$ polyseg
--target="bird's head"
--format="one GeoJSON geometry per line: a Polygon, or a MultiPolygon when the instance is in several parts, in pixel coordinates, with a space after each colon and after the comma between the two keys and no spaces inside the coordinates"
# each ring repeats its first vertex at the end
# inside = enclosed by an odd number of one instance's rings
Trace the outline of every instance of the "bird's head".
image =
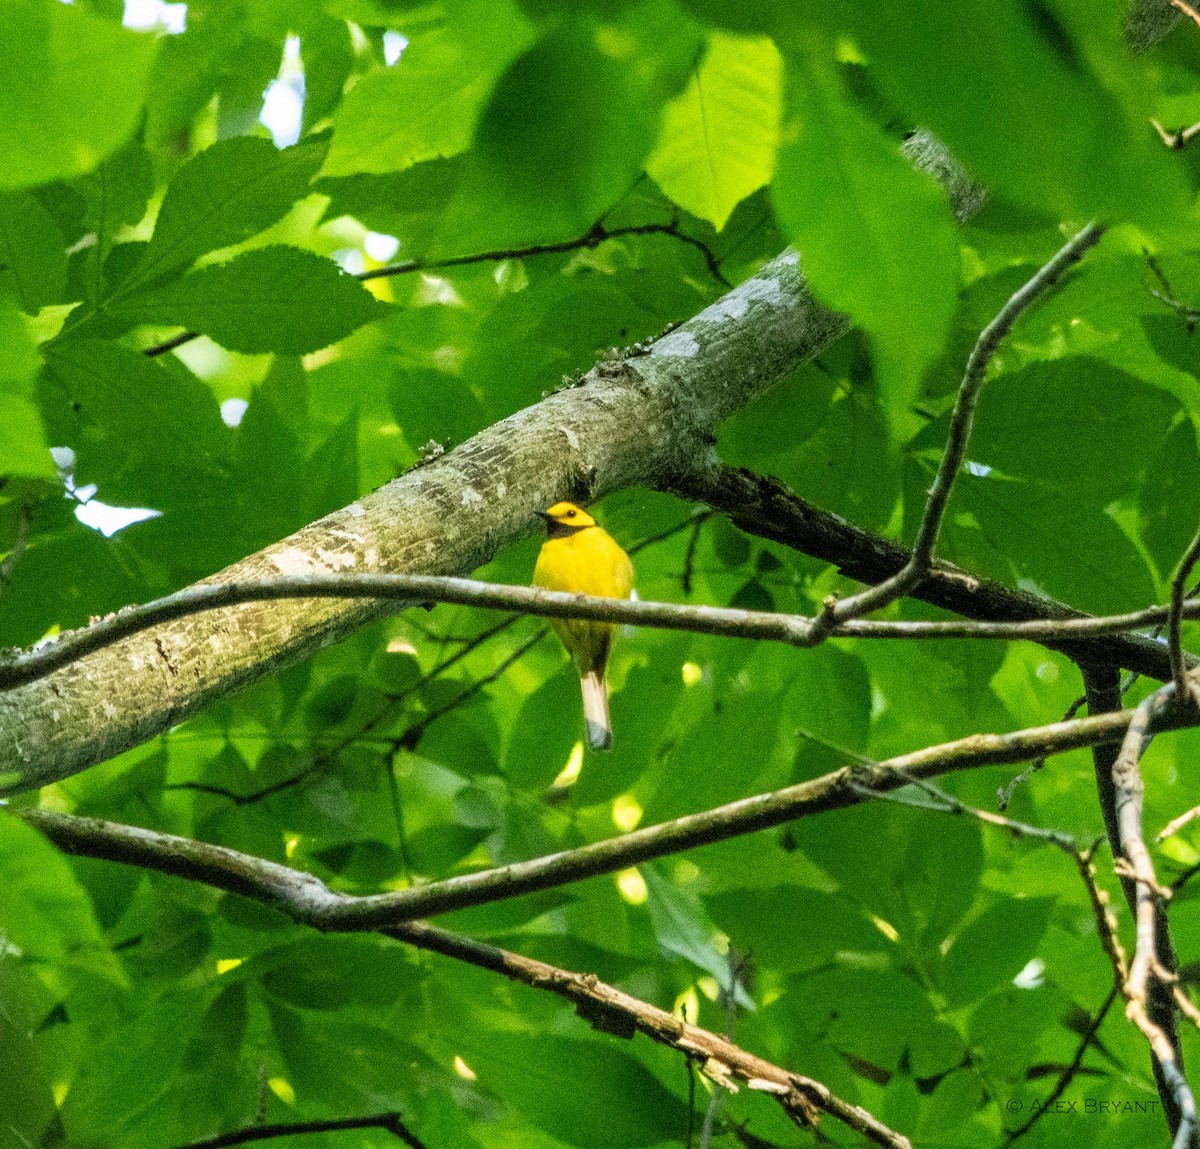
{"type": "Polygon", "coordinates": [[[551,538],[563,536],[596,524],[594,518],[584,510],[568,502],[558,502],[538,515],[546,521],[548,533],[551,538]]]}

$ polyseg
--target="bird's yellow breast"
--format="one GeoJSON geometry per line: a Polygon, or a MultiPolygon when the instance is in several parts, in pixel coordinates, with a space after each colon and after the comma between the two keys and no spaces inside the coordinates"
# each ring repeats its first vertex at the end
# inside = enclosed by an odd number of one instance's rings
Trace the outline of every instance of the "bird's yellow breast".
{"type": "MultiPolygon", "coordinates": [[[[534,584],[551,590],[627,599],[632,592],[633,574],[630,559],[618,544],[599,526],[588,526],[562,537],[548,539],[542,546],[534,571],[534,584]]],[[[608,623],[566,619],[552,619],[552,624],[583,674],[592,669],[603,670],[615,628],[608,623]]]]}

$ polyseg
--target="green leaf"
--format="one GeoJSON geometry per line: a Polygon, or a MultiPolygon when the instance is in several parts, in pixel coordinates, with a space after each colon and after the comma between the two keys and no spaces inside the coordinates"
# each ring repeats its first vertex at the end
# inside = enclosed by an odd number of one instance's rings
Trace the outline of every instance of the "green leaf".
{"type": "Polygon", "coordinates": [[[800,250],[802,265],[818,297],[835,309],[848,312],[870,336],[877,376],[895,418],[917,392],[923,370],[939,356],[954,316],[959,282],[958,242],[945,194],[932,178],[914,169],[894,144],[845,99],[825,66],[811,64],[807,71],[791,70],[792,104],[771,195],[787,236],[800,250]]]}
{"type": "Polygon", "coordinates": [[[443,875],[469,855],[492,834],[492,827],[478,827],[431,825],[416,831],[407,841],[407,853],[413,869],[422,874],[443,875]]]}
{"type": "Polygon", "coordinates": [[[0,810],[0,929],[10,946],[16,946],[27,959],[91,975],[118,986],[126,985],[125,972],[105,941],[95,919],[91,903],[63,857],[42,836],[15,816],[0,810]]]}
{"type": "MultiPolygon", "coordinates": [[[[744,692],[732,687],[669,746],[668,753],[658,756],[664,769],[657,788],[643,800],[648,820],[657,821],[694,812],[742,797],[753,788],[757,773],[771,757],[782,715],[781,693],[767,688],[744,692]],[[724,752],[731,739],[738,745],[746,770],[729,771],[724,752]]],[[[687,693],[703,691],[699,685],[687,693]]]]}
{"type": "Polygon", "coordinates": [[[57,473],[46,438],[41,416],[33,404],[20,396],[0,391],[0,472],[9,475],[20,475],[53,479],[57,473]]]}
{"type": "Polygon", "coordinates": [[[12,285],[24,311],[33,315],[44,305],[61,302],[66,285],[67,262],[63,237],[52,215],[34,196],[24,192],[0,193],[0,286],[12,285]]]}
{"type": "Polygon", "coordinates": [[[153,36],[133,32],[80,8],[37,0],[8,0],[0,10],[0,74],[7,78],[0,91],[0,188],[26,187],[89,172],[130,137],[138,123],[157,46],[153,36]]]}
{"type": "Polygon", "coordinates": [[[50,1071],[52,1061],[39,1050],[38,1029],[46,1008],[36,992],[33,975],[7,960],[0,964],[0,1064],[4,1065],[6,1088],[0,1092],[0,1139],[5,1149],[44,1144],[49,1137],[48,1129],[56,1113],[56,1107],[50,1071]]]}
{"type": "MultiPolygon", "coordinates": [[[[781,460],[789,463],[798,447],[817,432],[830,410],[838,382],[829,371],[807,366],[794,372],[782,382],[738,412],[718,429],[718,452],[723,459],[739,458],[781,460]]],[[[806,497],[813,497],[806,489],[806,497]]]]}
{"type": "Polygon", "coordinates": [[[1032,989],[1021,989],[1010,985],[982,999],[971,1015],[967,1036],[972,1050],[977,1050],[988,1070],[1002,1077],[1024,1079],[1030,1051],[1041,1049],[1047,1032],[1059,1014],[1060,994],[1048,985],[1032,989]]]}
{"type": "Polygon", "coordinates": [[[380,939],[341,937],[325,937],[296,942],[266,951],[248,962],[238,975],[259,979],[265,992],[277,1000],[304,1009],[327,1011],[341,1009],[353,1003],[370,1008],[381,1008],[404,1001],[407,1006],[415,1005],[419,995],[420,972],[401,948],[380,939]]]}
{"type": "Polygon", "coordinates": [[[304,69],[304,90],[303,128],[306,132],[335,111],[339,106],[346,83],[355,66],[355,44],[346,20],[313,11],[298,31],[301,43],[301,58],[304,69]]]}
{"type": "MultiPolygon", "coordinates": [[[[615,738],[611,752],[585,760],[581,774],[572,791],[575,801],[584,806],[611,800],[635,785],[639,777],[656,758],[664,735],[664,717],[670,715],[683,688],[680,670],[685,654],[687,639],[654,648],[646,664],[636,663],[629,671],[620,690],[615,691],[609,700],[615,738]]],[[[624,642],[617,647],[619,659],[624,642]]]]}
{"type": "Polygon", "coordinates": [[[460,443],[488,425],[482,406],[469,386],[460,379],[444,372],[425,368],[409,368],[396,371],[387,392],[395,422],[403,432],[407,442],[416,452],[432,439],[445,446],[460,443]]]}
{"type": "Polygon", "coordinates": [[[357,328],[387,314],[390,310],[329,260],[295,247],[273,246],[248,251],[228,263],[204,267],[182,278],[123,300],[109,309],[112,314],[138,322],[183,327],[205,334],[228,349],[249,354],[261,353],[306,354],[337,342],[357,328]]]}
{"type": "Polygon", "coordinates": [[[79,482],[103,484],[105,496],[141,500],[159,508],[182,497],[195,498],[189,488],[196,472],[213,470],[229,439],[211,390],[185,370],[171,369],[122,345],[100,340],[73,339],[47,346],[47,374],[41,388],[42,411],[53,442],[74,448],[79,482]]]}
{"type": "Polygon", "coordinates": [[[530,41],[530,27],[511,5],[491,0],[464,4],[453,23],[414,36],[396,65],[365,75],[346,96],[335,119],[333,138],[321,175],[331,177],[399,171],[425,160],[450,157],[467,150],[481,110],[498,78],[530,41]]]}
{"type": "Polygon", "coordinates": [[[797,1023],[821,1034],[821,1044],[891,1073],[899,1069],[906,1050],[907,1036],[913,1029],[933,1021],[933,1011],[925,993],[913,977],[891,968],[860,968],[838,965],[789,979],[789,991],[783,1003],[797,1023]],[[892,1024],[880,1025],[878,1019],[886,1015],[892,1024]]]}
{"type": "Polygon", "coordinates": [[[1138,609],[1154,602],[1154,580],[1143,556],[1108,513],[1093,506],[1076,507],[1064,502],[1056,491],[1032,483],[966,475],[957,487],[964,507],[973,515],[990,544],[1012,560],[1020,577],[1033,580],[1046,593],[1079,609],[1102,614],[1138,609]]]}
{"type": "Polygon", "coordinates": [[[322,148],[308,143],[279,151],[270,141],[252,137],[239,137],[220,141],[199,154],[177,174],[168,187],[150,243],[136,271],[135,283],[147,283],[171,271],[186,268],[206,253],[240,243],[278,221],[308,190],[308,185],[322,158],[322,148]]]}
{"type": "MultiPolygon", "coordinates": [[[[1094,357],[1073,357],[1050,362],[1037,362],[1019,371],[1007,372],[988,383],[976,413],[968,457],[1008,476],[1036,482],[1070,497],[1073,502],[1103,507],[1131,490],[1144,469],[1146,454],[1158,450],[1180,409],[1177,401],[1168,393],[1094,357]],[[1098,457],[1106,460],[1103,468],[1094,465],[1098,457]]],[[[927,435],[945,437],[946,420],[931,426],[927,435]]]]}
{"type": "Polygon", "coordinates": [[[716,32],[710,34],[706,55],[683,93],[666,107],[660,139],[646,166],[648,173],[674,202],[701,219],[709,220],[719,230],[724,227],[738,202],[769,182],[774,170],[782,105],[782,62],[774,43],[765,37],[747,39],[716,32]]]}
{"type": "Polygon", "coordinates": [[[481,1030],[463,1035],[465,1060],[478,1076],[479,1085],[501,1098],[538,1127],[577,1149],[609,1149],[616,1144],[631,1149],[678,1140],[679,1132],[687,1126],[687,1115],[681,1100],[667,1091],[645,1067],[618,1046],[616,1038],[578,1039],[548,1034],[497,1033],[481,1030]],[[587,1083],[584,1089],[563,1089],[564,1082],[587,1083]]]}
{"type": "Polygon", "coordinates": [[[767,887],[741,887],[706,897],[705,902],[737,952],[751,954],[756,965],[791,972],[817,969],[829,963],[836,954],[872,954],[887,950],[891,944],[875,926],[837,895],[788,884],[767,887]]]}
{"type": "Polygon", "coordinates": [[[828,409],[819,429],[788,455],[780,455],[772,470],[813,504],[845,517],[860,527],[877,529],[886,524],[895,506],[900,478],[891,437],[880,404],[866,391],[852,387],[849,394],[835,400],[828,409]]]}
{"type": "Polygon", "coordinates": [[[150,199],[155,190],[151,158],[139,140],[134,139],[112,155],[91,173],[74,181],[74,186],[82,197],[86,206],[83,217],[85,227],[96,234],[96,246],[85,253],[88,261],[106,261],[123,227],[136,225],[144,216],[150,199]]]}
{"type": "MultiPolygon", "coordinates": [[[[465,156],[447,160],[431,160],[398,172],[383,174],[359,174],[339,179],[321,178],[315,188],[332,199],[327,213],[334,218],[344,215],[353,216],[365,226],[379,232],[395,236],[401,243],[403,250],[416,256],[423,256],[430,247],[431,241],[443,226],[448,205],[463,178],[465,156]]],[[[465,250],[457,234],[452,233],[450,239],[460,253],[465,250]]]]}
{"type": "Polygon", "coordinates": [[[1015,977],[1036,954],[1054,904],[1053,899],[1042,898],[1004,899],[992,906],[977,917],[956,937],[941,966],[940,986],[953,1006],[975,1001],[993,988],[1015,977]]]}
{"type": "Polygon", "coordinates": [[[568,659],[561,673],[549,677],[522,705],[509,740],[504,762],[506,774],[515,788],[540,790],[548,786],[564,767],[575,743],[581,739],[583,732],[582,707],[578,673],[568,659]]]}
{"type": "MultiPolygon", "coordinates": [[[[218,91],[239,73],[253,70],[253,58],[244,50],[248,31],[230,10],[220,19],[190,19],[186,34],[161,37],[159,51],[152,73],[147,105],[147,143],[157,151],[174,151],[179,139],[191,137],[195,118],[218,91]]],[[[274,46],[272,73],[262,76],[263,88],[280,65],[277,42],[274,46]]]]}
{"type": "Polygon", "coordinates": [[[51,457],[42,418],[33,400],[33,378],[41,362],[14,297],[0,289],[0,474],[35,476],[53,479],[58,472],[51,457]]]}
{"type": "Polygon", "coordinates": [[[919,6],[889,0],[868,6],[844,5],[839,12],[866,54],[871,74],[904,111],[907,122],[919,123],[933,131],[988,189],[1058,218],[1084,220],[1095,214],[1162,224],[1182,217],[1188,196],[1180,168],[1144,125],[1152,113],[1148,107],[1123,106],[1125,93],[1111,91],[1121,70],[1133,65],[1119,38],[1120,24],[1076,7],[1076,19],[1090,25],[1085,35],[1062,20],[1072,5],[1005,3],[972,0],[956,7],[953,21],[935,6],[919,6]]]}
{"type": "Polygon", "coordinates": [[[905,906],[919,943],[926,949],[937,948],[969,910],[975,898],[984,868],[983,840],[980,823],[972,819],[930,815],[927,825],[911,836],[903,870],[905,877],[905,906]]]}
{"type": "Polygon", "coordinates": [[[1200,522],[1200,486],[1194,481],[1200,462],[1194,425],[1188,418],[1176,424],[1152,456],[1145,483],[1139,494],[1138,507],[1141,537],[1152,556],[1161,577],[1169,577],[1185,551],[1200,522]]]}
{"type": "Polygon", "coordinates": [[[444,1088],[450,1083],[438,1080],[440,1076],[426,1053],[382,1025],[341,1022],[318,1014],[315,1018],[269,1000],[268,1007],[274,1037],[299,1105],[306,1109],[341,1114],[400,1110],[408,1113],[414,1104],[418,1081],[429,1080],[444,1088]]]}
{"type": "MultiPolygon", "coordinates": [[[[709,919],[704,904],[695,890],[681,886],[664,877],[656,865],[641,868],[647,888],[647,906],[656,940],[664,953],[682,958],[715,977],[719,984],[727,989],[730,983],[730,963],[727,955],[718,952],[715,943],[717,930],[709,919]]],[[[746,997],[738,985],[737,990],[740,998],[746,997]]]]}
{"type": "Polygon", "coordinates": [[[626,21],[612,29],[598,28],[584,18],[567,21],[515,61],[498,83],[477,128],[474,159],[453,206],[460,236],[479,237],[464,242],[465,249],[523,245],[550,237],[582,233],[636,181],[657,138],[660,109],[686,76],[698,42],[690,27],[678,23],[678,11],[663,4],[647,4],[633,10],[626,21]],[[644,56],[640,67],[631,69],[626,62],[634,52],[644,56]]]}
{"type": "Polygon", "coordinates": [[[806,733],[845,752],[833,754],[837,762],[830,762],[814,742],[802,751],[805,777],[820,770],[825,762],[829,767],[845,764],[845,755],[865,752],[870,728],[871,702],[871,683],[863,663],[857,655],[828,643],[817,648],[790,652],[789,677],[791,684],[784,705],[790,726],[801,733],[802,743],[806,733]]]}
{"type": "Polygon", "coordinates": [[[211,1001],[212,990],[174,987],[164,993],[138,999],[141,1007],[107,1024],[89,1047],[95,1052],[79,1068],[60,1111],[71,1142],[82,1145],[111,1143],[118,1138],[122,1144],[151,1147],[155,1128],[168,1132],[172,1143],[187,1134],[161,1110],[140,1137],[129,1134],[140,1118],[151,1116],[157,1102],[170,1092],[189,1044],[211,1001]]]}
{"type": "Polygon", "coordinates": [[[41,639],[52,626],[68,627],[85,625],[93,613],[101,614],[151,597],[139,576],[144,572],[131,568],[130,555],[121,547],[120,536],[109,540],[75,520],[65,500],[56,502],[55,511],[61,507],[61,520],[21,553],[3,593],[3,608],[0,612],[0,644],[24,646],[41,639]]]}

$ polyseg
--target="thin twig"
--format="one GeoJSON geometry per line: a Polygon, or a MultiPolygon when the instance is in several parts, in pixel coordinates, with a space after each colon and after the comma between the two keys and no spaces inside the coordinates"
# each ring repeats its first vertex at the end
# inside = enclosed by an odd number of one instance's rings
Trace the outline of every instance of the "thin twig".
{"type": "Polygon", "coordinates": [[[1200,815],[1200,806],[1194,806],[1165,825],[1157,836],[1157,841],[1162,842],[1176,834],[1191,821],[1200,815]]]}
{"type": "MultiPolygon", "coordinates": [[[[1005,734],[981,734],[896,757],[873,766],[846,766],[813,779],[565,851],[386,893],[354,897],[333,892],[315,877],[263,862],[276,884],[274,896],[282,906],[321,930],[353,932],[503,900],[618,871],[652,859],[781,825],[794,819],[852,806],[870,797],[908,785],[915,778],[929,778],[959,770],[1020,761],[1090,745],[1119,741],[1129,727],[1133,712],[1119,712],[1005,734]]],[[[243,893],[247,856],[152,831],[128,830],[121,839],[124,852],[112,859],[161,866],[161,858],[170,858],[176,874],[188,877],[192,857],[203,857],[209,883],[216,860],[224,859],[227,889],[243,893]]],[[[70,852],[105,857],[112,840],[112,824],[94,819],[72,818],[41,808],[12,808],[70,852]]],[[[1154,729],[1174,728],[1180,721],[1179,713],[1167,711],[1153,717],[1154,729]]]]}
{"type": "Polygon", "coordinates": [[[165,341],[145,349],[143,354],[151,358],[163,355],[200,337],[200,332],[185,331],[165,341]]]}
{"type": "MultiPolygon", "coordinates": [[[[737,1018],[737,989],[744,961],[737,958],[732,945],[727,954],[728,984],[719,987],[719,995],[725,1007],[726,1015],[726,1025],[725,1036],[732,1042],[737,1018]]],[[[702,1127],[699,1149],[709,1149],[716,1119],[727,1091],[724,1085],[719,1082],[714,1082],[714,1088],[707,1107],[702,1127]]]]}
{"type": "Polygon", "coordinates": [[[1200,320],[1200,309],[1188,305],[1177,299],[1165,274],[1154,255],[1147,250],[1143,250],[1148,265],[1163,289],[1162,292],[1149,288],[1150,295],[1175,311],[1184,321],[1189,331],[1192,331],[1200,320]]]}
{"type": "Polygon", "coordinates": [[[1048,1113],[1054,1113],[1054,1104],[1064,1093],[1081,1068],[1083,1059],[1101,1025],[1120,994],[1120,985],[1114,985],[1082,1037],[1071,1062],[1060,1076],[1054,1088],[1045,1100],[1019,1128],[1009,1131],[1005,1140],[1005,1146],[1010,1146],[1022,1137],[1040,1120],[1048,1113]]]}
{"type": "MultiPolygon", "coordinates": [[[[910,777],[908,781],[934,799],[936,805],[921,804],[923,808],[970,816],[1019,836],[1044,841],[1059,847],[1073,859],[1088,892],[1101,941],[1114,972],[1113,990],[1101,1013],[1101,1018],[1119,992],[1127,1001],[1127,1016],[1143,1033],[1173,1089],[1187,1132],[1178,1137],[1176,1145],[1188,1145],[1194,1123],[1195,1105],[1187,1083],[1178,1071],[1171,1043],[1161,1028],[1152,1022],[1145,1011],[1147,977],[1166,977],[1154,954],[1154,897],[1170,896],[1157,883],[1143,842],[1139,853],[1141,803],[1134,800],[1140,792],[1126,770],[1113,769],[1117,782],[1123,846],[1128,840],[1127,857],[1137,860],[1130,863],[1139,891],[1137,910],[1137,948],[1131,965],[1119,939],[1107,892],[1098,887],[1092,849],[1081,850],[1067,833],[1028,825],[966,804],[922,778],[910,777]],[[1135,804],[1137,831],[1133,832],[1135,804]]],[[[1156,713],[1167,704],[1164,699],[1135,711],[1124,741],[1120,759],[1135,742],[1139,752],[1156,713]]],[[[871,794],[869,786],[855,786],[865,796],[904,802],[903,794],[871,794]]],[[[1032,1120],[1008,1138],[1010,1144],[1032,1125],[1032,1120]]],[[[1055,1095],[1059,1095],[1069,1078],[1065,1074],[1055,1095]]],[[[1168,686],[1158,693],[1165,695],[1174,688],[1168,686]]],[[[1081,1060],[1086,1041],[1076,1055],[1081,1060]]]]}
{"type": "MultiPolygon", "coordinates": [[[[512,259],[534,258],[543,255],[593,249],[608,240],[625,236],[658,234],[670,236],[702,253],[711,276],[728,290],[733,286],[725,276],[714,253],[703,241],[680,230],[676,220],[668,224],[654,223],[607,228],[601,219],[583,235],[570,240],[435,259],[412,259],[352,274],[360,282],[427,271],[444,270],[483,263],[497,263],[512,259]]],[[[187,331],[144,350],[147,357],[159,356],[200,337],[200,333],[187,331]]]]}
{"type": "Polygon", "coordinates": [[[979,337],[969,357],[951,419],[945,450],[928,498],[909,562],[894,577],[841,601],[831,600],[825,608],[826,627],[872,612],[905,595],[926,577],[932,567],[937,539],[953,487],[964,462],[972,428],[975,408],[993,355],[1018,318],[1041,293],[1053,285],[1101,239],[1106,227],[1093,221],[1074,236],[1028,282],[1013,295],[979,337]]]}
{"type": "MultiPolygon", "coordinates": [[[[347,746],[363,741],[382,725],[392,719],[401,703],[522,618],[521,614],[513,614],[475,635],[456,638],[462,645],[458,651],[438,663],[409,686],[387,697],[386,705],[354,731],[318,753],[311,763],[298,773],[248,794],[239,794],[225,787],[193,781],[166,783],[164,789],[193,790],[223,797],[239,806],[253,804],[306,780],[326,767],[347,746]]],[[[432,722],[468,700],[474,693],[499,677],[501,673],[546,633],[543,628],[534,639],[525,643],[492,674],[418,722],[421,729],[415,736],[408,730],[400,738],[380,739],[386,744],[415,744],[421,734],[432,722]]],[[[648,547],[673,537],[693,524],[698,524],[712,515],[711,511],[702,511],[656,535],[642,539],[628,548],[630,554],[635,554],[648,547]]]]}
{"type": "MultiPolygon", "coordinates": [[[[1044,769],[1046,764],[1045,759],[1035,759],[1032,763],[1017,775],[1007,784],[997,790],[998,807],[1001,812],[1006,810],[1016,789],[1027,781],[1036,773],[1044,769]]],[[[1070,705],[1064,714],[1062,721],[1073,719],[1086,700],[1086,695],[1081,695],[1070,705]]]]}
{"type": "Polygon", "coordinates": [[[1186,582],[1200,554],[1200,531],[1197,531],[1172,576],[1170,605],[1167,623],[1168,647],[1174,685],[1177,699],[1182,700],[1189,696],[1187,670],[1181,643],[1181,621],[1183,616],[1186,582]]]}
{"type": "MultiPolygon", "coordinates": [[[[671,476],[667,486],[673,493],[724,513],[744,533],[770,540],[836,567],[844,577],[871,586],[901,571],[912,553],[897,542],[861,529],[801,498],[778,480],[715,462],[671,476]]],[[[1089,617],[1060,602],[999,584],[943,560],[937,560],[925,581],[911,590],[912,596],[968,620],[1006,625],[1018,620],[1080,619],[1089,617]]],[[[1171,676],[1166,646],[1142,635],[1113,633],[1076,639],[1065,632],[1060,638],[1026,632],[1007,635],[1039,642],[1081,664],[1125,667],[1164,682],[1171,676]]],[[[939,623],[924,636],[951,637],[939,623]]],[[[1188,655],[1189,666],[1200,666],[1200,660],[1188,655]]],[[[983,637],[985,631],[957,637],[983,637]]],[[[848,630],[844,633],[868,633],[863,630],[848,630]]]]}
{"type": "Polygon", "coordinates": [[[408,1127],[399,1113],[391,1112],[372,1116],[266,1124],[260,1124],[177,1146],[174,1149],[223,1149],[259,1141],[304,1134],[366,1129],[381,1129],[393,1134],[412,1149],[426,1149],[424,1144],[408,1127]]]}
{"type": "Polygon", "coordinates": [[[1169,1034],[1146,1012],[1151,979],[1174,993],[1175,977],[1164,965],[1157,949],[1159,905],[1171,897],[1171,890],[1159,884],[1142,833],[1142,804],[1144,789],[1138,764],[1150,735],[1154,719],[1176,701],[1175,683],[1169,683],[1143,700],[1135,709],[1112,768],[1116,816],[1121,852],[1119,874],[1135,884],[1134,904],[1135,924],[1135,950],[1123,986],[1127,1017],[1142,1031],[1156,1060],[1161,1075],[1177,1105],[1179,1117],[1174,1146],[1190,1147],[1197,1125],[1195,1098],[1179,1066],[1175,1044],[1169,1034]]]}
{"type": "Polygon", "coordinates": [[[489,674],[474,680],[470,686],[445,704],[426,715],[393,740],[397,748],[415,749],[424,733],[433,722],[462,705],[486,687],[496,681],[519,659],[549,633],[549,627],[542,627],[530,638],[516,648],[489,674]]]}
{"type": "Polygon", "coordinates": [[[658,234],[670,236],[693,247],[704,255],[711,276],[727,288],[732,287],[721,271],[715,255],[701,240],[680,231],[676,221],[668,224],[654,223],[607,228],[601,221],[581,237],[569,240],[432,260],[414,259],[359,273],[354,277],[364,281],[430,270],[441,270],[482,263],[495,263],[511,259],[530,258],[548,254],[558,254],[579,250],[593,249],[608,240],[625,236],[658,234]]]}
{"type": "MultiPolygon", "coordinates": [[[[910,777],[909,782],[934,799],[935,804],[920,803],[921,808],[938,810],[942,812],[970,816],[980,821],[1006,830],[1014,836],[1042,841],[1056,846],[1071,857],[1088,892],[1100,939],[1114,971],[1114,988],[1119,992],[1127,977],[1127,960],[1118,936],[1116,920],[1111,911],[1108,894],[1098,884],[1093,860],[1095,845],[1085,850],[1080,848],[1071,836],[1060,831],[1034,826],[985,810],[971,806],[922,778],[910,777]]],[[[864,797],[877,797],[919,805],[900,794],[868,793],[864,797]]]]}
{"type": "Polygon", "coordinates": [[[1156,130],[1164,144],[1172,150],[1181,150],[1193,139],[1200,134],[1200,123],[1196,123],[1169,133],[1158,119],[1152,117],[1151,124],[1156,130]]]}
{"type": "Polygon", "coordinates": [[[714,513],[706,509],[703,514],[695,516],[692,521],[692,528],[685,553],[684,560],[684,567],[681,577],[681,587],[685,595],[691,596],[695,555],[703,526],[714,513]]]}
{"type": "MultiPolygon", "coordinates": [[[[0,691],[33,682],[68,664],[128,636],[178,618],[243,603],[294,598],[377,598],[397,600],[397,611],[427,601],[505,610],[552,618],[577,618],[785,643],[801,647],[813,646],[829,634],[857,638],[918,640],[960,638],[1062,642],[1116,634],[1167,619],[1170,608],[1160,606],[1113,616],[1030,620],[1019,622],[928,621],[879,621],[852,619],[829,628],[822,625],[824,617],[695,605],[613,599],[447,576],[358,573],[284,576],[195,585],[148,603],[127,607],[84,628],[69,631],[31,651],[0,653],[0,691]]],[[[1200,602],[1182,603],[1179,614],[1184,618],[1200,617],[1200,602]]]]}
{"type": "Polygon", "coordinates": [[[1184,0],[1170,0],[1171,5],[1192,19],[1200,27],[1200,13],[1184,0]]]}
{"type": "MultiPolygon", "coordinates": [[[[387,927],[365,927],[405,943],[458,960],[557,995],[573,1003],[580,1015],[600,1030],[628,1038],[639,1032],[693,1060],[707,1076],[717,1081],[742,1082],[749,1090],[773,1097],[797,1126],[811,1126],[823,1112],[888,1149],[911,1149],[911,1142],[860,1107],[843,1101],[820,1082],[772,1064],[714,1034],[606,984],[591,974],[578,974],[422,922],[414,921],[387,927]]],[[[348,895],[333,891],[308,874],[223,847],[136,828],[34,808],[12,809],[68,852],[88,854],[185,877],[269,904],[300,923],[314,924],[321,916],[320,909],[352,901],[348,895]]]]}

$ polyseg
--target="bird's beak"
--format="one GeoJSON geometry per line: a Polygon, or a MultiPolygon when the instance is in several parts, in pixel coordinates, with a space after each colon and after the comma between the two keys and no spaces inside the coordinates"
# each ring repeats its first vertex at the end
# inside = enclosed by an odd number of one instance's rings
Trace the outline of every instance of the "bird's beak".
{"type": "Polygon", "coordinates": [[[545,511],[536,511],[536,515],[546,522],[551,523],[557,521],[545,511]]]}

